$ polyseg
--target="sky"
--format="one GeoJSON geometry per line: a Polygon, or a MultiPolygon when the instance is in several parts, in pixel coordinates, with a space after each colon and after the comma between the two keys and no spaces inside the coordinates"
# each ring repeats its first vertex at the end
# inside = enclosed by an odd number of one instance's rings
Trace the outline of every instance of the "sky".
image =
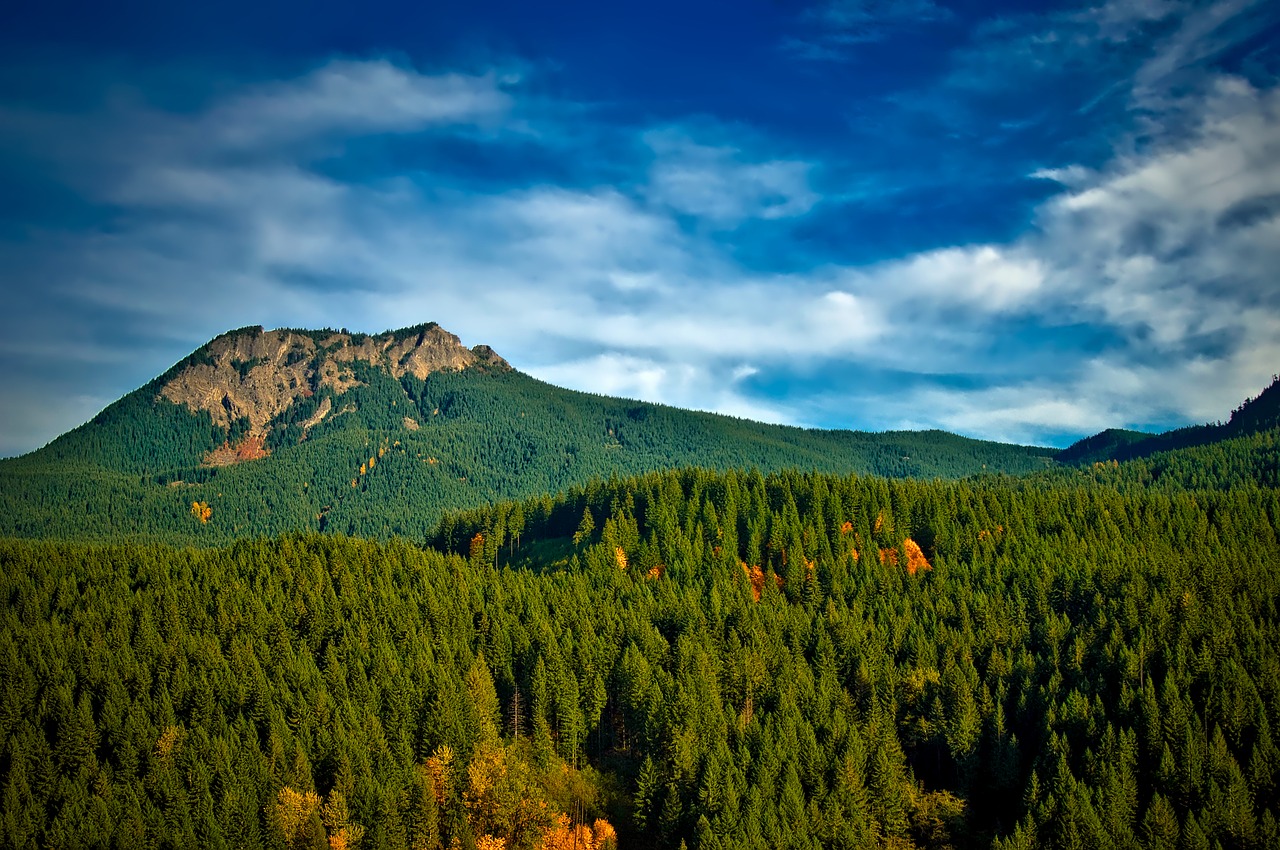
{"type": "Polygon", "coordinates": [[[223,332],[240,326],[341,328],[372,333],[434,320],[470,345],[489,344],[520,370],[562,386],[795,425],[869,430],[939,428],[981,438],[1059,446],[1111,426],[1153,430],[1222,419],[1280,373],[1280,4],[1266,0],[1112,0],[1096,4],[1009,4],[936,0],[705,3],[275,2],[77,4],[53,0],[0,11],[0,456],[31,452],[223,332]]]}

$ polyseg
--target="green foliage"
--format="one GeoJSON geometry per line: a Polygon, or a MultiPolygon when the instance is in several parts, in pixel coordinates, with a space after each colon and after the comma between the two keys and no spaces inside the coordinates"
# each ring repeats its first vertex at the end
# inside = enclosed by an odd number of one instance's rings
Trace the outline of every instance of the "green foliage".
{"type": "Polygon", "coordinates": [[[480,368],[393,379],[389,373],[358,360],[350,367],[361,384],[341,394],[319,385],[270,424],[268,458],[214,469],[201,466],[206,453],[228,441],[233,445],[247,432],[247,420],[219,429],[205,413],[195,414],[158,396],[160,379],[107,408],[98,417],[33,454],[0,463],[0,534],[114,541],[126,538],[183,545],[227,545],[240,537],[320,530],[384,539],[399,535],[424,540],[445,511],[561,491],[590,480],[690,465],[719,469],[756,467],[768,471],[791,467],[903,477],[956,477],[987,472],[1023,473],[1047,468],[1055,450],[976,441],[941,432],[871,433],[790,428],[559,389],[516,372],[489,373],[480,368]],[[215,508],[212,521],[193,526],[186,511],[192,501],[204,501],[215,508]],[[317,425],[303,427],[327,403],[331,412],[317,425]],[[375,456],[375,469],[359,472],[375,456]]]}
{"type": "MultiPolygon", "coordinates": [[[[445,515],[430,536],[441,551],[327,535],[292,535],[211,549],[0,541],[0,845],[308,846],[347,827],[362,847],[467,846],[489,832],[530,848],[552,824],[543,802],[585,824],[607,816],[625,847],[1273,847],[1280,715],[1280,497],[1274,489],[1151,490],[1069,473],[1028,480],[922,481],[691,469],[590,483],[562,494],[445,515]],[[931,568],[907,573],[908,538],[920,544],[931,568]],[[569,540],[588,511],[596,528],[577,548],[569,540]],[[758,602],[745,564],[767,570],[758,602]],[[529,552],[556,552],[559,567],[529,552]]],[[[365,478],[396,462],[388,451],[365,478]]],[[[353,456],[378,456],[356,442],[353,456]]]]}

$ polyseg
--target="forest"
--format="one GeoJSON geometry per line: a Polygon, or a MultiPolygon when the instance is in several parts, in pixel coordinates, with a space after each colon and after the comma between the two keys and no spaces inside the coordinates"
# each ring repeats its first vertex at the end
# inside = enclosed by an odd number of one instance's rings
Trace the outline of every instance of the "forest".
{"type": "Polygon", "coordinates": [[[297,532],[203,548],[10,539],[0,543],[0,844],[7,847],[718,848],[1272,848],[1279,843],[1280,728],[1280,498],[1274,486],[1275,432],[1125,463],[948,481],[695,468],[598,479],[560,492],[445,513],[420,542],[297,532]]]}

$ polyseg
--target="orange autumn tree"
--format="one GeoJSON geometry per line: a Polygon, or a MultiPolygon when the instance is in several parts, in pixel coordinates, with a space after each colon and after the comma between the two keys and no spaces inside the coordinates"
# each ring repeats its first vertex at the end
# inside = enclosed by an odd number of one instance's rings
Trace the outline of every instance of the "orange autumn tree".
{"type": "Polygon", "coordinates": [[[206,503],[202,501],[193,501],[191,505],[190,512],[200,523],[204,524],[208,522],[212,514],[212,508],[206,503]]]}
{"type": "Polygon", "coordinates": [[[580,824],[573,824],[568,816],[562,813],[557,815],[555,825],[544,834],[538,850],[617,850],[617,835],[615,829],[607,820],[597,818],[592,825],[580,824]]]}

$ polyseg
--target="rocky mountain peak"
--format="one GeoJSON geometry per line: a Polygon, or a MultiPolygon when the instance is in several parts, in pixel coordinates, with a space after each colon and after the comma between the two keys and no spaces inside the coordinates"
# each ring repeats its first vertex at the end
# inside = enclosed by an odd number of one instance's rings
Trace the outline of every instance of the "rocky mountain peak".
{"type": "Polygon", "coordinates": [[[358,361],[383,369],[398,379],[409,373],[423,380],[432,372],[455,371],[476,367],[491,371],[507,371],[512,367],[488,346],[464,347],[458,337],[432,322],[424,325],[372,335],[329,330],[315,331],[253,327],[224,333],[199,350],[164,381],[158,395],[195,411],[208,411],[215,424],[227,427],[236,420],[248,418],[251,436],[264,436],[272,420],[298,401],[328,387],[338,396],[361,383],[352,367],[358,361]]]}

